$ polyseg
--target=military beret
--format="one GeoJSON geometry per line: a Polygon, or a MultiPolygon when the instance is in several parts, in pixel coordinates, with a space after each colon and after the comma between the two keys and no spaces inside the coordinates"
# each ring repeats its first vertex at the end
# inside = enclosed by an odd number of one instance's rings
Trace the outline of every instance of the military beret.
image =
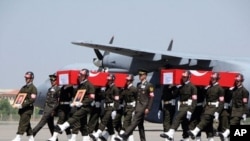
{"type": "Polygon", "coordinates": [[[49,76],[50,80],[56,80],[56,74],[52,74],[50,75],[49,76]]]}
{"type": "Polygon", "coordinates": [[[148,71],[145,69],[139,69],[138,72],[139,75],[145,75],[143,74],[147,75],[148,71]]]}

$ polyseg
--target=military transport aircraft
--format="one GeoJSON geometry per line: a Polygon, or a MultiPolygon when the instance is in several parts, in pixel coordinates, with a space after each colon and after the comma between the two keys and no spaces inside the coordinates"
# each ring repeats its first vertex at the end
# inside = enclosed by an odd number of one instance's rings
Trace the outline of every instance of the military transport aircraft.
{"type": "MultiPolygon", "coordinates": [[[[250,58],[234,57],[230,56],[216,56],[197,54],[189,54],[186,52],[176,52],[172,50],[173,40],[171,40],[168,48],[164,51],[140,49],[116,46],[109,44],[102,44],[83,42],[72,42],[72,44],[90,48],[94,49],[97,58],[93,58],[93,63],[100,69],[104,68],[115,69],[119,69],[136,75],[139,68],[147,69],[149,72],[149,81],[155,85],[155,96],[153,105],[152,109],[146,119],[151,122],[155,122],[158,123],[162,122],[162,119],[158,119],[157,112],[158,114],[158,108],[160,101],[162,85],[161,86],[159,81],[160,75],[160,69],[165,68],[181,69],[198,70],[202,70],[224,72],[238,72],[243,74],[245,79],[244,86],[250,91],[250,65],[249,67],[250,58]],[[102,50],[105,53],[101,53],[102,50]]],[[[193,75],[202,75],[202,73],[197,72],[193,71],[193,75]]],[[[249,102],[248,104],[249,108],[250,106],[249,102]]],[[[111,40],[113,41],[113,37],[111,40]]]]}

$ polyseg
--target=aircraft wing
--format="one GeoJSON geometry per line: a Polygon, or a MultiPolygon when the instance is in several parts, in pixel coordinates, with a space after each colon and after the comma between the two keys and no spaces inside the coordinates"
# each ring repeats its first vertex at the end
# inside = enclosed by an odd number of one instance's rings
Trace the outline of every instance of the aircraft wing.
{"type": "MultiPolygon", "coordinates": [[[[119,54],[134,57],[149,57],[157,55],[162,55],[164,59],[165,58],[171,57],[178,58],[191,58],[205,60],[211,60],[211,56],[205,55],[198,55],[197,53],[197,57],[194,58],[194,54],[190,54],[178,52],[168,51],[166,50],[165,52],[161,51],[153,50],[129,48],[122,47],[110,45],[102,44],[91,43],[83,42],[72,42],[72,44],[83,46],[95,49],[103,50],[119,54]]],[[[216,58],[215,56],[214,58],[216,58]]]]}
{"type": "Polygon", "coordinates": [[[153,50],[129,48],[115,46],[111,45],[91,43],[83,42],[72,42],[72,44],[83,46],[91,48],[96,49],[107,51],[123,55],[140,58],[156,61],[160,60],[164,60],[173,62],[177,62],[180,64],[189,64],[193,65],[202,64],[210,67],[211,66],[212,66],[217,59],[216,57],[212,58],[212,57],[207,55],[193,54],[184,53],[178,52],[157,50],[153,50]]]}

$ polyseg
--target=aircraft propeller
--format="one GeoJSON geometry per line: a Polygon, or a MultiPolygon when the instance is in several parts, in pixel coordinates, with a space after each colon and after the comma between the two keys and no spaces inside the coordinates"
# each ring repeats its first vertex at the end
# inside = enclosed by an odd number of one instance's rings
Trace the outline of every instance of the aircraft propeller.
{"type": "MultiPolygon", "coordinates": [[[[102,64],[103,57],[108,54],[109,54],[106,50],[103,54],[99,51],[101,50],[95,49],[94,48],[95,55],[96,53],[97,58],[93,58],[93,62],[95,66],[99,67],[100,70],[104,68],[102,64]]],[[[114,39],[114,36],[112,36],[109,42],[109,44],[112,44],[114,39]]]]}

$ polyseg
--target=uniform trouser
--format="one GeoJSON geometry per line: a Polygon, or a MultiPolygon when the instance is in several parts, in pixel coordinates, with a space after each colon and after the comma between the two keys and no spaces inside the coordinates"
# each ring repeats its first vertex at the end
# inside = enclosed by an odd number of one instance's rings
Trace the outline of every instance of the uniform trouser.
{"type": "Polygon", "coordinates": [[[113,118],[113,126],[115,130],[119,133],[122,128],[122,118],[124,110],[122,107],[121,109],[117,110],[117,112],[115,118],[114,120],[113,118]]]}
{"type": "Polygon", "coordinates": [[[94,107],[90,114],[88,125],[88,129],[89,133],[93,133],[91,132],[96,131],[96,128],[98,124],[100,118],[101,108],[94,107]]]}
{"type": "MultiPolygon", "coordinates": [[[[58,124],[62,124],[66,121],[67,121],[70,115],[70,113],[71,107],[68,105],[59,105],[57,113],[58,117],[57,125],[58,124]]],[[[67,128],[65,131],[67,135],[71,134],[71,132],[70,128],[67,128]]]]}
{"type": "Polygon", "coordinates": [[[164,105],[163,110],[163,128],[164,132],[167,132],[169,130],[172,123],[175,111],[175,106],[170,105],[172,104],[166,104],[168,105],[164,105]]]}
{"type": "Polygon", "coordinates": [[[234,116],[230,118],[230,125],[240,125],[240,120],[241,122],[242,117],[241,117],[234,116]]]}
{"type": "Polygon", "coordinates": [[[23,135],[26,131],[27,135],[28,136],[33,135],[33,134],[30,121],[31,117],[31,116],[33,113],[33,108],[35,107],[31,106],[29,107],[27,107],[19,110],[19,112],[18,112],[20,116],[18,129],[17,134],[23,135]]]}
{"type": "Polygon", "coordinates": [[[53,135],[54,129],[54,116],[52,115],[53,109],[51,109],[51,110],[47,112],[45,111],[41,119],[37,125],[33,128],[33,136],[34,136],[41,130],[43,126],[47,123],[48,126],[50,131],[51,135],[53,135]]]}
{"type": "MultiPolygon", "coordinates": [[[[189,126],[189,130],[194,130],[196,126],[197,126],[200,121],[200,118],[202,114],[203,108],[203,106],[197,106],[192,114],[192,116],[190,120],[189,126]]],[[[197,136],[201,136],[201,132],[200,131],[197,135],[197,136]]]]}
{"type": "Polygon", "coordinates": [[[126,129],[124,135],[127,137],[132,134],[132,133],[137,126],[138,126],[139,133],[140,139],[142,141],[146,141],[144,126],[144,122],[145,110],[145,106],[144,106],[139,103],[137,103],[137,104],[134,117],[133,118],[132,122],[126,129]]]}
{"type": "Polygon", "coordinates": [[[114,130],[112,121],[111,114],[114,109],[113,107],[105,107],[104,112],[104,114],[102,118],[98,128],[102,131],[104,131],[104,130],[107,126],[107,131],[108,131],[110,135],[114,134],[114,130]]]}
{"type": "Polygon", "coordinates": [[[203,114],[202,116],[201,114],[201,120],[197,126],[200,130],[205,130],[206,134],[207,134],[207,138],[212,137],[214,136],[213,129],[213,122],[214,116],[212,115],[207,114],[203,114]]]}
{"type": "Polygon", "coordinates": [[[177,129],[181,123],[181,125],[183,130],[183,135],[182,133],[183,138],[185,138],[189,137],[188,131],[189,129],[188,127],[189,123],[188,119],[186,117],[187,111],[178,111],[175,117],[175,121],[174,119],[173,123],[170,128],[176,130],[177,130],[177,129]]]}
{"type": "Polygon", "coordinates": [[[88,117],[86,114],[80,121],[80,131],[82,135],[82,136],[86,136],[89,134],[88,125],[87,127],[88,121],[87,123],[88,117]]]}
{"type": "Polygon", "coordinates": [[[129,106],[125,107],[125,108],[123,116],[124,114],[123,125],[122,129],[125,131],[127,128],[127,127],[131,125],[133,116],[133,111],[134,113],[135,108],[131,106],[129,106]]]}
{"type": "Polygon", "coordinates": [[[223,109],[219,117],[219,125],[218,129],[220,132],[224,132],[226,129],[230,128],[229,122],[230,118],[229,109],[223,109]]]}
{"type": "Polygon", "coordinates": [[[72,132],[73,134],[77,134],[79,130],[81,130],[82,133],[84,132],[84,133],[88,134],[88,131],[82,131],[82,130],[86,130],[87,128],[87,118],[88,112],[89,114],[91,110],[91,106],[83,106],[79,108],[73,113],[75,114],[71,115],[73,116],[69,118],[67,122],[69,123],[72,128],[72,132]],[[80,126],[83,126],[82,129],[80,129],[82,127],[80,126]]]}

